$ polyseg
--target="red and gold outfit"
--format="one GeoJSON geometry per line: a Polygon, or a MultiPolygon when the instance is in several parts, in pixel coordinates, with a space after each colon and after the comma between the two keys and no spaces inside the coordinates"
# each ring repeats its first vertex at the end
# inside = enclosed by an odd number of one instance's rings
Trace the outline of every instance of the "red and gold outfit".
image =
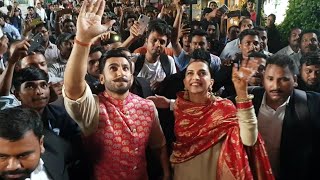
{"type": "MultiPolygon", "coordinates": [[[[217,97],[214,101],[209,101],[205,104],[197,104],[183,99],[182,93],[180,93],[175,103],[174,111],[175,117],[175,128],[176,142],[174,143],[173,152],[171,159],[174,169],[177,164],[179,166],[189,161],[192,161],[202,154],[209,152],[215,146],[219,146],[218,150],[217,161],[209,162],[209,163],[216,163],[216,169],[208,169],[208,171],[217,171],[211,175],[216,177],[208,177],[207,179],[227,180],[240,179],[246,180],[257,179],[261,179],[265,180],[274,179],[265,149],[263,145],[264,143],[259,135],[253,146],[249,147],[244,145],[240,136],[240,127],[236,108],[231,101],[217,97]]],[[[190,172],[183,170],[174,173],[175,179],[182,179],[183,173],[187,174],[192,172],[190,172]]],[[[251,105],[251,109],[247,109],[246,111],[253,111],[251,105]]],[[[193,165],[202,166],[196,163],[193,165]]],[[[213,156],[208,155],[209,159],[213,156]]],[[[206,164],[203,168],[207,168],[206,164]]]]}

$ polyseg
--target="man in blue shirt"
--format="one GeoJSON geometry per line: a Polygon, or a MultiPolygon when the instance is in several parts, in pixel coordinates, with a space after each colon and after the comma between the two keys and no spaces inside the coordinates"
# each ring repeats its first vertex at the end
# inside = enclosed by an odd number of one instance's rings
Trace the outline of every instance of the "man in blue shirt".
{"type": "Polygon", "coordinates": [[[0,24],[4,33],[6,34],[8,38],[13,40],[17,40],[21,39],[21,36],[17,28],[16,28],[12,25],[5,22],[5,16],[3,15],[1,16],[0,17],[0,24]]]}
{"type": "MultiPolygon", "coordinates": [[[[182,47],[179,41],[179,35],[182,33],[183,35],[187,34],[191,31],[190,30],[183,33],[182,32],[181,23],[182,19],[182,15],[183,11],[180,5],[176,3],[176,6],[177,12],[175,21],[173,27],[173,34],[171,37],[172,48],[174,53],[174,60],[179,71],[183,71],[185,69],[191,58],[190,54],[192,54],[195,49],[202,49],[207,50],[208,48],[207,34],[206,31],[202,30],[194,30],[191,34],[191,38],[190,51],[186,52],[182,47]]],[[[210,54],[211,58],[211,63],[210,65],[214,72],[218,72],[221,63],[220,58],[212,54],[210,54]]],[[[185,29],[183,30],[187,30],[189,29],[185,29]]]]}
{"type": "MultiPolygon", "coordinates": [[[[191,33],[191,37],[190,52],[187,53],[186,51],[182,49],[179,55],[174,55],[174,59],[176,64],[180,71],[183,71],[186,67],[190,61],[191,57],[190,54],[196,49],[202,49],[206,50],[208,49],[207,34],[204,30],[195,30],[191,33]]],[[[215,73],[219,70],[221,62],[220,58],[210,53],[211,60],[211,64],[210,65],[214,72],[215,73]]]]}

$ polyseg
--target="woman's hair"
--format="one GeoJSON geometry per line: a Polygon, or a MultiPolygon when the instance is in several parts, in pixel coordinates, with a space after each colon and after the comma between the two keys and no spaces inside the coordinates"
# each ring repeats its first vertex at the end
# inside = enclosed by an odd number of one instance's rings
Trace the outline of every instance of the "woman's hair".
{"type": "Polygon", "coordinates": [[[191,59],[189,63],[186,68],[187,69],[189,65],[193,63],[194,62],[201,62],[205,63],[208,67],[211,77],[212,79],[214,76],[214,74],[212,69],[210,65],[211,65],[211,54],[207,51],[203,49],[195,49],[191,55],[191,59]]]}

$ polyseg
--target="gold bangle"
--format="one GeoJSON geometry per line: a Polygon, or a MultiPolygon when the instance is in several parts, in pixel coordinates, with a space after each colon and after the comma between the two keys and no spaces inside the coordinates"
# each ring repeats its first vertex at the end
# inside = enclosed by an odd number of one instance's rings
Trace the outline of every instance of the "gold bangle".
{"type": "Polygon", "coordinates": [[[254,97],[254,95],[253,94],[249,94],[246,98],[238,98],[238,96],[235,97],[236,102],[238,103],[251,101],[254,97]]]}

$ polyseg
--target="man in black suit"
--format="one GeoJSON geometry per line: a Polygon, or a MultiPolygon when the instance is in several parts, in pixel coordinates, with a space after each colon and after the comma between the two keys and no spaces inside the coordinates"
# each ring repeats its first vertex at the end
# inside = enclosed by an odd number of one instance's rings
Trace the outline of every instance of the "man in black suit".
{"type": "Polygon", "coordinates": [[[35,179],[69,180],[67,168],[67,163],[69,159],[70,152],[68,146],[62,142],[60,138],[51,132],[43,129],[43,124],[38,113],[30,109],[25,109],[18,107],[0,111],[0,160],[0,180],[8,180],[12,179],[19,180],[25,180],[26,178],[35,179]]]}
{"type": "Polygon", "coordinates": [[[260,87],[254,88],[250,90],[254,97],[253,101],[258,119],[258,129],[264,139],[266,148],[272,168],[273,172],[277,179],[285,180],[306,179],[316,179],[319,167],[319,163],[320,121],[318,117],[320,113],[320,94],[313,92],[305,92],[294,88],[297,86],[297,78],[294,72],[295,68],[294,63],[287,55],[275,55],[268,59],[264,76],[264,88],[260,87]]]}

